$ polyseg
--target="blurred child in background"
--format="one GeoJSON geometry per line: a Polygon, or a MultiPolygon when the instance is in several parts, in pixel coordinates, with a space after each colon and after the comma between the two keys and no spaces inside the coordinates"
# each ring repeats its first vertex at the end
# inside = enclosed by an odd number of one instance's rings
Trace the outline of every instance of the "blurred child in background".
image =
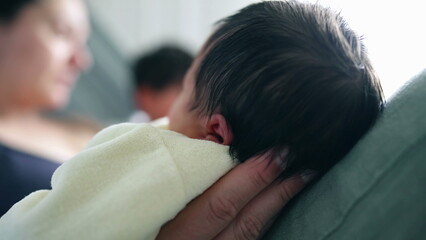
{"type": "Polygon", "coordinates": [[[179,94],[182,88],[183,77],[193,61],[193,55],[178,47],[165,45],[145,55],[143,55],[136,60],[134,67],[134,73],[135,93],[134,97],[136,106],[138,111],[133,114],[130,119],[131,122],[148,122],[166,116],[175,99],[179,94]]]}

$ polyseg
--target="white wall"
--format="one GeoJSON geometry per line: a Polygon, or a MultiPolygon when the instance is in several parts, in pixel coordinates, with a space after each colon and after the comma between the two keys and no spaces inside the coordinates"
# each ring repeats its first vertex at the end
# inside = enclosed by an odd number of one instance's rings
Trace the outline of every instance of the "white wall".
{"type": "MultiPolygon", "coordinates": [[[[212,30],[214,22],[250,3],[258,1],[252,0],[88,0],[96,17],[102,21],[103,25],[125,55],[130,57],[164,42],[178,42],[191,51],[196,52],[212,30]]],[[[386,95],[390,96],[407,80],[413,75],[426,67],[426,33],[425,29],[426,13],[421,0],[406,0],[402,1],[392,0],[318,0],[320,3],[331,6],[333,9],[340,10],[352,27],[365,37],[365,41],[374,65],[381,79],[386,95]]],[[[308,0],[313,2],[317,0],[308,0]]]]}
{"type": "Polygon", "coordinates": [[[339,10],[349,23],[359,34],[364,36],[365,41],[370,57],[375,68],[381,79],[385,94],[389,97],[410,78],[421,71],[426,68],[426,9],[424,6],[424,1],[418,0],[344,0],[319,0],[320,3],[330,6],[334,9],[339,10]]]}
{"type": "Polygon", "coordinates": [[[255,0],[145,0],[87,0],[96,18],[102,22],[104,27],[126,56],[131,57],[140,52],[154,47],[164,42],[176,42],[194,52],[199,49],[212,30],[214,22],[232,13],[255,0]]]}

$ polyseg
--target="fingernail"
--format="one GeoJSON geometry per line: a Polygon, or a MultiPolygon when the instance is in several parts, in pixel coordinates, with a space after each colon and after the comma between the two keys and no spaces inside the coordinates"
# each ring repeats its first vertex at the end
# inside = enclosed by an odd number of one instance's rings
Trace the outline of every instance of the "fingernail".
{"type": "Polygon", "coordinates": [[[308,170],[303,171],[300,175],[302,179],[305,183],[307,183],[314,179],[318,174],[318,172],[313,170],[308,169],[308,170]]]}
{"type": "Polygon", "coordinates": [[[282,159],[284,162],[284,158],[285,160],[289,152],[289,149],[287,147],[282,150],[281,151],[279,154],[279,155],[282,159]]]}
{"type": "Polygon", "coordinates": [[[279,167],[280,171],[283,171],[286,167],[286,161],[278,157],[275,157],[274,162],[275,160],[275,164],[279,167]]]}
{"type": "Polygon", "coordinates": [[[280,152],[277,154],[276,153],[275,159],[274,159],[277,165],[280,166],[281,169],[285,169],[286,168],[287,158],[288,152],[289,152],[287,148],[284,149],[280,152]]]}

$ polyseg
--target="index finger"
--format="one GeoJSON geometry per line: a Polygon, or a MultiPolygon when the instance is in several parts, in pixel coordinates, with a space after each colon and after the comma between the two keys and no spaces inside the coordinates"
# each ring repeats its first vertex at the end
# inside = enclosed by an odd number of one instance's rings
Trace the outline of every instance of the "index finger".
{"type": "Polygon", "coordinates": [[[194,200],[182,211],[178,214],[176,218],[162,228],[157,239],[171,239],[167,234],[172,232],[172,239],[210,239],[214,237],[230,224],[244,206],[260,192],[272,183],[283,170],[281,159],[271,160],[270,154],[263,154],[265,155],[253,158],[239,165],[223,177],[204,193],[194,200]]]}
{"type": "Polygon", "coordinates": [[[230,225],[215,238],[216,239],[258,239],[262,234],[266,232],[283,207],[299,192],[306,186],[309,180],[304,177],[304,175],[298,174],[285,179],[278,179],[276,180],[247,204],[230,225]]]}

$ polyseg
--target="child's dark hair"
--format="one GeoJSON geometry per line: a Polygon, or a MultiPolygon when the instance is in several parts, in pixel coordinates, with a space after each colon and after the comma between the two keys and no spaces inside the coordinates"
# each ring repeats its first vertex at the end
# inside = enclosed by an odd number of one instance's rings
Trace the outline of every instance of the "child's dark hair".
{"type": "Polygon", "coordinates": [[[295,1],[269,1],[250,5],[237,13],[221,21],[218,28],[209,39],[203,49],[205,56],[197,71],[193,109],[205,115],[220,112],[226,119],[234,137],[230,149],[232,156],[242,161],[272,149],[276,154],[288,147],[286,176],[307,169],[317,170],[321,173],[325,172],[346,154],[372,125],[378,116],[384,104],[384,98],[380,83],[371,65],[360,37],[353,32],[339,15],[330,10],[315,4],[300,3],[295,1]]]}
{"type": "Polygon", "coordinates": [[[135,85],[139,87],[144,86],[149,87],[155,90],[161,90],[172,85],[181,84],[184,76],[193,61],[193,56],[186,51],[176,46],[168,45],[142,56],[136,60],[133,68],[135,85]]]}

